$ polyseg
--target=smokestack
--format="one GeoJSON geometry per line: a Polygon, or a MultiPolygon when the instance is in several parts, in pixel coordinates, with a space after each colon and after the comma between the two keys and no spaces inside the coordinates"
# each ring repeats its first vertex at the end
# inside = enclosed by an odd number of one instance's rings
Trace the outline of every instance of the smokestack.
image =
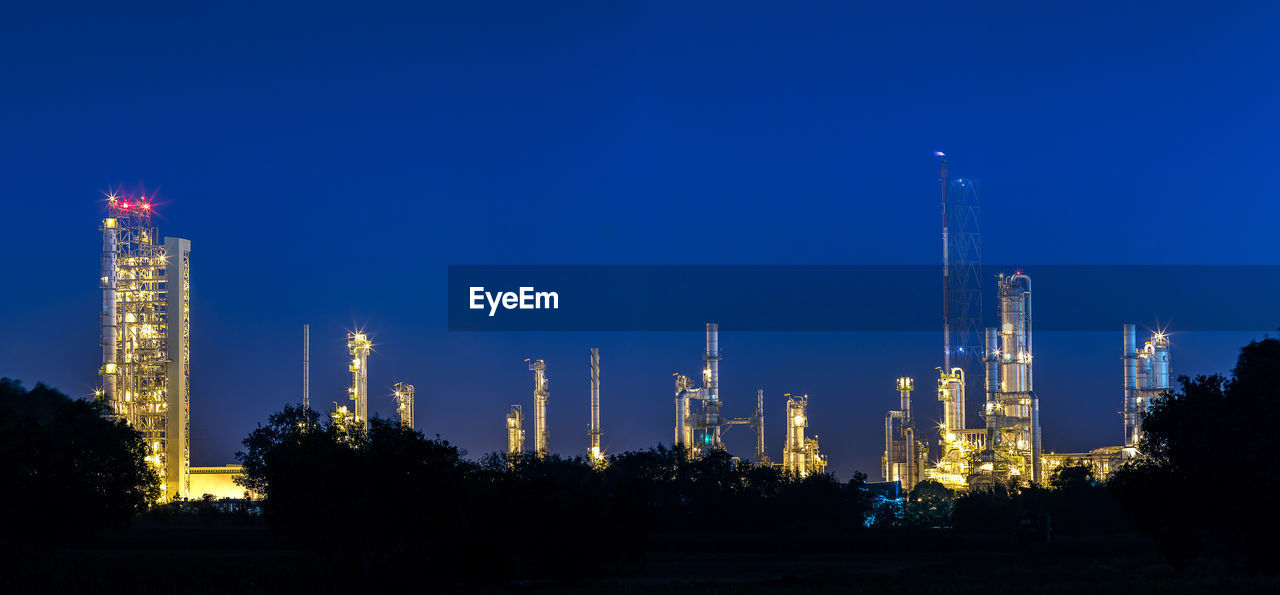
{"type": "Polygon", "coordinates": [[[303,378],[302,405],[305,411],[310,409],[309,396],[309,324],[304,324],[303,366],[303,378]]]}

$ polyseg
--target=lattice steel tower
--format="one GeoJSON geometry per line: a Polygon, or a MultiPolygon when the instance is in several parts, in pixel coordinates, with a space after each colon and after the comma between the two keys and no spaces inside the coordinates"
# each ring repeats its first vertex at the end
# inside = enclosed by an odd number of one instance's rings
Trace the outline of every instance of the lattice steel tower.
{"type": "Polygon", "coordinates": [[[943,284],[944,372],[949,372],[955,367],[963,368],[966,376],[975,377],[981,370],[979,363],[982,357],[983,341],[982,328],[981,237],[978,181],[966,178],[948,178],[946,154],[937,151],[940,161],[940,180],[943,230],[943,284]]]}
{"type": "Polygon", "coordinates": [[[190,266],[190,240],[166,237],[161,244],[151,221],[152,205],[144,195],[134,199],[113,194],[107,195],[108,215],[100,225],[103,241],[100,285],[103,295],[101,318],[102,365],[100,369],[101,385],[96,394],[108,403],[113,414],[141,433],[149,453],[144,457],[160,477],[162,501],[175,496],[186,497],[189,491],[190,266]]]}

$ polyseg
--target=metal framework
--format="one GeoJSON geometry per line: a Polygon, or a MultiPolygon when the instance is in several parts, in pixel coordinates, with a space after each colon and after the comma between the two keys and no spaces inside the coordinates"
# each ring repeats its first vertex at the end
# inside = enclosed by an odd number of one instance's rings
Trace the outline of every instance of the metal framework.
{"type": "Polygon", "coordinates": [[[972,456],[984,448],[986,431],[982,429],[968,429],[966,425],[966,374],[963,368],[954,367],[948,372],[938,367],[937,398],[943,403],[943,420],[939,427],[939,444],[941,453],[935,465],[924,471],[924,478],[938,481],[950,489],[964,489],[967,485],[967,479],[972,470],[972,456]]]}
{"type": "Polygon", "coordinates": [[[372,344],[365,334],[361,332],[347,332],[347,343],[348,353],[353,357],[348,369],[352,376],[352,384],[348,389],[349,397],[353,402],[352,421],[358,427],[368,430],[368,372],[367,367],[368,357],[372,344]]]}
{"type": "Polygon", "coordinates": [[[599,464],[605,459],[601,447],[601,438],[602,434],[600,418],[600,364],[598,348],[590,348],[589,353],[590,377],[590,412],[588,456],[592,463],[599,464]]]}
{"type": "Polygon", "coordinates": [[[783,396],[788,397],[786,406],[787,420],[787,434],[784,446],[782,467],[784,472],[804,477],[812,473],[824,473],[827,462],[825,458],[819,451],[817,436],[805,438],[805,429],[808,425],[807,406],[808,395],[793,397],[788,393],[783,396]]]}
{"type": "Polygon", "coordinates": [[[904,491],[910,491],[922,478],[927,461],[927,445],[922,441],[918,441],[915,435],[915,424],[911,408],[911,393],[914,388],[914,380],[909,377],[897,378],[897,388],[900,398],[900,409],[888,411],[885,418],[885,450],[882,459],[882,472],[885,481],[898,481],[904,491]]]}
{"type": "Polygon", "coordinates": [[[1124,408],[1119,412],[1123,415],[1125,443],[1120,446],[1107,446],[1080,453],[1041,453],[1041,477],[1045,477],[1062,464],[1084,464],[1090,467],[1094,476],[1100,480],[1104,479],[1128,460],[1138,456],[1137,446],[1142,436],[1141,427],[1142,419],[1152,400],[1171,390],[1169,364],[1169,338],[1163,330],[1156,330],[1140,350],[1137,345],[1136,326],[1127,323],[1123,326],[1124,408]]]}
{"type": "Polygon", "coordinates": [[[402,382],[397,382],[394,386],[393,393],[398,417],[401,425],[409,429],[414,429],[414,404],[415,390],[413,385],[402,382]]]}
{"type": "Polygon", "coordinates": [[[763,465],[770,465],[764,437],[763,390],[757,392],[757,407],[752,416],[744,418],[725,418],[721,416],[721,401],[719,393],[719,367],[720,355],[718,337],[718,323],[706,323],[706,348],[704,352],[703,387],[695,388],[691,379],[678,373],[672,374],[675,378],[675,404],[676,410],[675,443],[686,447],[690,457],[700,457],[714,449],[724,449],[722,434],[729,427],[737,425],[749,426],[756,434],[755,463],[763,465]],[[693,406],[695,400],[700,405],[695,413],[693,406]]]}
{"type": "Polygon", "coordinates": [[[524,418],[521,406],[513,403],[506,417],[507,441],[507,450],[508,454],[515,455],[522,453],[524,450],[525,441],[524,418]]]}
{"type": "Polygon", "coordinates": [[[549,455],[549,431],[546,418],[547,408],[549,397],[549,384],[545,374],[546,366],[544,360],[536,360],[528,364],[528,369],[534,372],[535,386],[534,396],[535,412],[534,425],[535,439],[534,455],[541,458],[549,455]]]}
{"type": "Polygon", "coordinates": [[[1169,339],[1163,331],[1154,332],[1141,350],[1137,349],[1135,325],[1126,323],[1123,327],[1124,389],[1124,407],[1122,411],[1125,435],[1125,447],[1136,448],[1141,438],[1141,422],[1152,400],[1171,389],[1169,367],[1169,339]]]}
{"type": "Polygon", "coordinates": [[[982,319],[983,307],[981,275],[981,255],[982,251],[978,181],[965,178],[948,178],[946,154],[936,152],[941,159],[940,176],[943,233],[943,287],[944,371],[962,368],[968,376],[978,373],[978,364],[982,349],[982,319]]]}
{"type": "Polygon", "coordinates": [[[970,479],[971,484],[989,485],[995,481],[1007,481],[1016,483],[1041,482],[1041,438],[1038,399],[1034,392],[1032,369],[1033,358],[1032,341],[1031,279],[1026,275],[1018,272],[1012,275],[998,275],[1000,327],[986,329],[987,398],[983,413],[987,428],[985,446],[979,455],[979,465],[970,479]]]}
{"type": "Polygon", "coordinates": [[[95,393],[109,404],[112,415],[121,419],[140,432],[149,450],[145,458],[160,477],[162,500],[189,495],[190,264],[190,241],[182,238],[167,238],[160,244],[158,232],[151,222],[152,205],[145,195],[135,199],[112,194],[107,195],[108,216],[101,221],[102,251],[100,287],[103,293],[101,320],[102,365],[99,371],[102,386],[95,393]]]}

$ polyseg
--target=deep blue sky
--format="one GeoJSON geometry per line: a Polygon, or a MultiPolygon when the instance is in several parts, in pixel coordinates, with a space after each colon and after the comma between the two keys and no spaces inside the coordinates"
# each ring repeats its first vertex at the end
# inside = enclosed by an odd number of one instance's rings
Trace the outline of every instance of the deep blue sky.
{"type": "MultiPolygon", "coordinates": [[[[684,333],[447,333],[444,288],[447,264],[789,264],[933,264],[940,258],[934,149],[949,151],[954,174],[982,179],[986,261],[1041,264],[1275,264],[1277,115],[1280,7],[1271,3],[1113,5],[1109,3],[828,4],[509,3],[350,6],[161,3],[145,8],[8,3],[0,7],[0,157],[6,185],[5,282],[0,293],[0,374],[84,394],[96,383],[100,191],[119,185],[159,190],[162,233],[193,240],[193,463],[224,464],[256,422],[300,394],[300,325],[313,324],[313,401],[322,406],[345,394],[344,331],[363,324],[378,343],[370,365],[375,396],[401,378],[418,385],[420,429],[454,440],[475,455],[503,447],[502,418],[509,403],[531,403],[531,379],[521,360],[535,354],[550,365],[552,449],[577,455],[586,445],[587,346],[602,348],[605,443],[614,451],[671,440],[671,372],[700,369],[701,328],[684,333]]],[[[777,457],[782,441],[782,392],[810,393],[812,426],[842,478],[857,467],[878,478],[883,410],[895,403],[893,377],[916,375],[921,407],[935,416],[931,382],[941,333],[738,333],[723,328],[725,414],[748,415],[756,386],[768,390],[769,446],[777,457]]],[[[1114,333],[1041,333],[1036,341],[1046,449],[1073,450],[1115,443],[1120,433],[1119,319],[1114,333]]],[[[1175,334],[1174,368],[1181,373],[1226,371],[1249,333],[1175,334]]],[[[747,454],[748,432],[735,429],[729,446],[747,454]]],[[[390,415],[389,395],[372,409],[390,415]]]]}

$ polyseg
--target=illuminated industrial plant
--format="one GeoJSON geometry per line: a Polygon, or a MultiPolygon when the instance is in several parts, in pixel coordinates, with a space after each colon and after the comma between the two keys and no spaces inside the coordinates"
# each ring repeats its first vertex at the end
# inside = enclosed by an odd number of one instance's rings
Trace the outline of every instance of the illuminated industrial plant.
{"type": "MultiPolygon", "coordinates": [[[[939,400],[943,402],[943,422],[939,425],[941,454],[924,472],[924,478],[935,480],[952,489],[988,488],[997,483],[1020,485],[1043,482],[1050,472],[1065,463],[1088,464],[1096,475],[1103,478],[1127,459],[1137,455],[1136,447],[1141,435],[1141,420],[1152,400],[1171,390],[1169,379],[1169,340],[1163,331],[1155,332],[1140,351],[1137,347],[1135,324],[1123,324],[1124,397],[1123,401],[1124,445],[1100,447],[1083,453],[1043,453],[1038,398],[1034,392],[1031,326],[1031,281],[1025,273],[997,276],[1000,328],[987,328],[984,353],[986,398],[982,412],[984,428],[968,429],[963,422],[965,377],[961,368],[942,374],[939,381],[939,400]]],[[[886,414],[884,472],[885,481],[899,481],[906,490],[919,478],[910,472],[910,463],[918,459],[910,455],[905,442],[910,417],[908,394],[902,394],[901,409],[886,414]]],[[[898,379],[901,391],[904,379],[898,379]]]]}
{"type": "Polygon", "coordinates": [[[102,365],[99,371],[101,386],[96,393],[109,404],[112,414],[140,432],[149,452],[145,458],[160,478],[162,498],[185,497],[190,491],[189,413],[190,409],[190,241],[182,238],[161,238],[151,222],[152,205],[144,195],[134,199],[112,193],[107,196],[108,216],[101,221],[102,253],[100,286],[102,291],[101,332],[102,365]]]}
{"type": "Polygon", "coordinates": [[[987,374],[986,389],[987,397],[982,416],[986,424],[985,444],[978,454],[977,477],[970,477],[970,483],[990,484],[995,481],[1041,482],[1041,438],[1038,399],[1033,390],[1031,315],[1031,282],[1029,276],[1019,273],[998,278],[1000,328],[986,328],[986,348],[984,360],[987,374]]]}
{"type": "Polygon", "coordinates": [[[348,352],[353,357],[348,369],[352,375],[352,383],[349,389],[349,398],[354,402],[353,413],[355,423],[367,430],[368,424],[368,357],[372,344],[363,332],[348,332],[347,337],[348,352]]]}
{"type": "MultiPolygon", "coordinates": [[[[1137,454],[1142,419],[1153,400],[1170,390],[1170,342],[1161,329],[1139,348],[1135,325],[1123,325],[1123,439],[1120,445],[1097,448],[1085,453],[1043,453],[1039,401],[1033,386],[1032,306],[1031,278],[1020,271],[996,277],[999,326],[983,330],[984,345],[977,347],[974,329],[981,325],[981,289],[976,283],[980,238],[977,229],[976,182],[947,179],[945,159],[942,164],[944,263],[944,357],[937,376],[937,397],[942,406],[936,457],[931,459],[926,437],[934,428],[917,427],[920,417],[912,405],[913,378],[898,377],[899,408],[885,413],[882,476],[908,490],[926,478],[958,490],[996,485],[1042,483],[1052,469],[1069,462],[1088,463],[1102,476],[1137,454]],[[985,376],[981,427],[968,426],[966,386],[977,373],[985,376]],[[982,369],[972,370],[968,364],[981,361],[982,369]]],[[[190,240],[170,237],[162,241],[151,223],[152,205],[145,197],[127,198],[112,194],[107,197],[108,216],[102,220],[101,386],[95,391],[114,415],[139,431],[148,449],[145,460],[160,476],[164,499],[209,493],[229,494],[237,466],[190,468],[190,240]]],[[[693,459],[724,448],[723,435],[733,425],[748,425],[756,435],[754,463],[773,467],[765,446],[764,390],[757,390],[755,410],[750,417],[724,418],[719,371],[719,324],[706,323],[701,382],[675,373],[675,440],[693,459]]],[[[346,333],[350,405],[334,403],[333,423],[340,433],[353,434],[369,430],[368,360],[373,344],[363,330],[346,333]]],[[[799,477],[825,472],[827,460],[819,450],[817,436],[807,436],[809,395],[787,395],[786,438],[778,467],[799,477]]],[[[545,360],[524,360],[534,375],[533,456],[549,456],[548,385],[545,360]]],[[[590,382],[587,459],[596,466],[606,463],[602,441],[599,348],[588,349],[590,382]]],[[[415,386],[397,381],[393,391],[396,414],[402,427],[415,428],[415,386]]],[[[516,404],[506,414],[507,453],[525,453],[524,409],[516,404]]],[[[304,324],[302,405],[310,408],[310,331],[304,324]]]]}
{"type": "Polygon", "coordinates": [[[724,448],[721,438],[723,430],[735,425],[745,425],[751,427],[757,436],[755,458],[756,463],[767,465],[769,461],[764,442],[763,393],[758,393],[756,412],[749,418],[723,418],[720,413],[722,403],[719,393],[719,362],[718,323],[706,323],[706,349],[703,356],[704,364],[702,386],[695,388],[691,380],[683,375],[675,373],[675,402],[676,412],[675,443],[687,447],[690,457],[701,457],[712,450],[724,448]],[[694,411],[692,406],[694,402],[699,404],[698,411],[694,411]]]}
{"type": "Polygon", "coordinates": [[[507,442],[507,453],[511,455],[517,455],[523,452],[525,447],[525,441],[524,418],[521,405],[513,404],[506,416],[507,442]]]}
{"type": "Polygon", "coordinates": [[[928,445],[922,440],[917,440],[915,433],[916,428],[911,409],[911,393],[914,389],[914,380],[909,377],[897,378],[897,386],[900,396],[900,409],[887,412],[885,419],[885,450],[882,460],[882,472],[886,481],[898,481],[904,490],[908,491],[921,480],[928,458],[928,445]]]}
{"type": "Polygon", "coordinates": [[[394,386],[393,392],[396,409],[400,424],[406,428],[410,429],[414,429],[414,407],[415,389],[413,385],[402,382],[397,382],[394,386]]]}
{"type": "Polygon", "coordinates": [[[804,429],[808,427],[808,395],[794,397],[789,394],[783,395],[789,399],[786,404],[787,434],[783,452],[782,471],[803,477],[812,474],[825,472],[827,461],[819,451],[817,436],[806,438],[804,429]]]}
{"type": "Polygon", "coordinates": [[[1124,445],[1096,448],[1086,453],[1043,453],[1039,401],[1034,391],[1033,372],[1031,278],[1020,271],[997,277],[999,327],[984,329],[984,346],[976,349],[970,336],[981,320],[981,289],[973,286],[980,256],[975,182],[948,178],[945,155],[940,152],[943,217],[943,294],[944,366],[939,367],[938,398],[943,406],[943,421],[938,425],[940,454],[928,465],[926,448],[912,439],[915,430],[910,407],[911,378],[899,378],[900,409],[888,411],[885,420],[885,444],[882,472],[886,481],[897,481],[906,490],[922,479],[930,479],[956,490],[990,487],[998,483],[1017,485],[1041,483],[1054,468],[1068,462],[1089,464],[1100,478],[1137,453],[1141,421],[1152,399],[1169,391],[1169,342],[1164,332],[1156,332],[1139,351],[1134,324],[1123,325],[1124,389],[1124,445]],[[965,365],[980,354],[985,378],[985,400],[981,413],[983,428],[969,428],[966,422],[966,382],[970,369],[965,365]]]}
{"type": "Polygon", "coordinates": [[[1136,447],[1141,437],[1141,419],[1146,413],[1152,399],[1170,390],[1169,359],[1169,339],[1162,330],[1155,332],[1139,352],[1136,345],[1136,329],[1134,324],[1125,324],[1123,328],[1124,370],[1124,406],[1122,413],[1124,417],[1125,447],[1136,447]]]}

